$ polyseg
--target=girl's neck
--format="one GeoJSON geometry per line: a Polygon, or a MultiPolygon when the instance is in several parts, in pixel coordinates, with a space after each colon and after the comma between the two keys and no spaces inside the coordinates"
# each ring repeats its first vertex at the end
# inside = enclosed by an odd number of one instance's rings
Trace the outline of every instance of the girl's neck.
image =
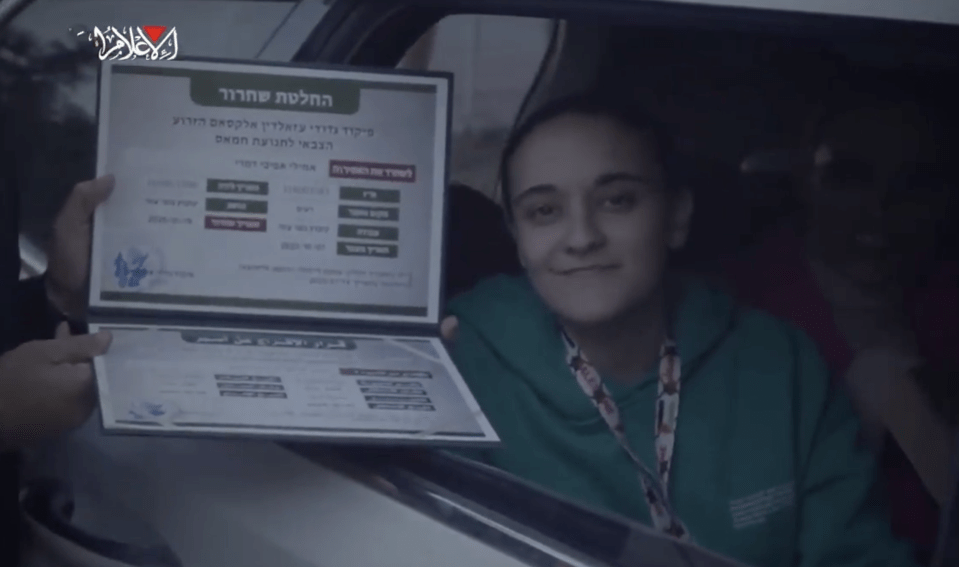
{"type": "Polygon", "coordinates": [[[564,329],[580,348],[594,367],[602,374],[621,384],[633,384],[641,380],[647,371],[655,365],[659,356],[659,350],[666,333],[667,307],[664,293],[661,289],[651,298],[618,317],[612,320],[597,324],[579,324],[563,322],[564,329]]]}

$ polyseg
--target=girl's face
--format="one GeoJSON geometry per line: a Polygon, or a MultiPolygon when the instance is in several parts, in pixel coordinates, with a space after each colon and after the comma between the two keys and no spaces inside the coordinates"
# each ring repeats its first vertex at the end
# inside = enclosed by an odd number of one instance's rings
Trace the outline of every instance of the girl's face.
{"type": "Polygon", "coordinates": [[[540,125],[522,142],[509,163],[514,232],[521,260],[535,289],[554,312],[568,322],[586,325],[611,321],[651,297],[662,279],[668,250],[684,245],[692,209],[691,196],[685,191],[668,198],[663,171],[654,149],[644,136],[605,117],[566,114],[540,125]]]}
{"type": "Polygon", "coordinates": [[[926,259],[922,256],[934,250],[937,231],[947,207],[949,192],[955,190],[953,166],[943,159],[930,119],[918,109],[906,106],[867,108],[846,114],[828,126],[815,155],[816,162],[809,194],[813,235],[820,256],[829,264],[855,281],[865,285],[883,285],[891,282],[904,272],[915,272],[926,259]]]}

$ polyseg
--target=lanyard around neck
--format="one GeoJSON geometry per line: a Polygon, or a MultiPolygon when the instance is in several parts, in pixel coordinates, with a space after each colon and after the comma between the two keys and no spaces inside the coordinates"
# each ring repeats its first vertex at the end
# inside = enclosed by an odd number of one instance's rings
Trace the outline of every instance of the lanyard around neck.
{"type": "Polygon", "coordinates": [[[598,373],[568,334],[562,331],[566,352],[567,364],[583,391],[590,399],[629,458],[636,466],[654,527],[681,540],[689,540],[688,530],[672,509],[668,496],[668,486],[679,411],[681,364],[675,342],[668,338],[663,343],[660,349],[658,391],[656,401],[654,428],[655,451],[658,466],[656,474],[649,470],[630,445],[618,407],[598,373]]]}

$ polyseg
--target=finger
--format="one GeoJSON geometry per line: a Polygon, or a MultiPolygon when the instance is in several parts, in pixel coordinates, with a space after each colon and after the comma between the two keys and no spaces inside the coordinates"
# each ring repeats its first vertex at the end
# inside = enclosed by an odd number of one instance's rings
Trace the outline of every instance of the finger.
{"type": "Polygon", "coordinates": [[[75,393],[82,397],[87,397],[94,385],[94,370],[92,364],[88,363],[78,363],[63,366],[67,369],[64,376],[65,384],[67,391],[75,393]]]}
{"type": "Polygon", "coordinates": [[[62,392],[80,392],[92,386],[93,380],[93,369],[91,364],[87,362],[79,363],[63,363],[55,366],[51,378],[62,392]]]}
{"type": "Polygon", "coordinates": [[[61,322],[56,329],[55,335],[55,339],[63,339],[67,338],[71,336],[70,328],[67,322],[61,322]]]}
{"type": "Polygon", "coordinates": [[[46,367],[38,377],[42,378],[42,384],[23,391],[19,397],[16,415],[11,416],[11,423],[5,423],[4,448],[22,448],[62,434],[80,425],[87,420],[96,404],[96,397],[92,370],[89,364],[65,364],[46,367]]]}
{"type": "Polygon", "coordinates": [[[112,337],[108,331],[103,331],[93,334],[77,335],[65,338],[48,341],[48,346],[51,362],[58,364],[86,362],[106,352],[110,344],[112,337]]]}
{"type": "Polygon", "coordinates": [[[115,187],[115,179],[113,175],[107,175],[77,184],[73,189],[67,199],[61,212],[61,222],[82,225],[89,224],[92,216],[96,208],[109,197],[115,187]]]}
{"type": "Polygon", "coordinates": [[[441,335],[443,339],[449,342],[455,341],[458,331],[458,319],[452,316],[450,317],[446,317],[441,323],[441,335]]]}
{"type": "Polygon", "coordinates": [[[108,174],[95,179],[87,184],[79,193],[79,197],[85,217],[89,218],[98,206],[107,200],[114,190],[115,184],[115,178],[112,174],[108,174]]]}
{"type": "Polygon", "coordinates": [[[51,376],[52,382],[52,392],[46,392],[47,396],[56,396],[53,406],[56,415],[54,421],[59,423],[60,434],[66,430],[72,429],[84,423],[96,405],[94,373],[91,363],[80,363],[78,364],[65,364],[58,366],[51,376]]]}

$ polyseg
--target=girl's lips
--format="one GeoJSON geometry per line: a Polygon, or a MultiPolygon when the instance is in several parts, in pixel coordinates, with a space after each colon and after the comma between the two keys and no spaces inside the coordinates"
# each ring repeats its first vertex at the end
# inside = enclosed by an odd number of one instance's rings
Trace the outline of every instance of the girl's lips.
{"type": "Polygon", "coordinates": [[[587,266],[556,271],[561,275],[572,275],[584,273],[609,271],[617,268],[619,266],[611,265],[595,265],[591,266],[587,266]]]}

